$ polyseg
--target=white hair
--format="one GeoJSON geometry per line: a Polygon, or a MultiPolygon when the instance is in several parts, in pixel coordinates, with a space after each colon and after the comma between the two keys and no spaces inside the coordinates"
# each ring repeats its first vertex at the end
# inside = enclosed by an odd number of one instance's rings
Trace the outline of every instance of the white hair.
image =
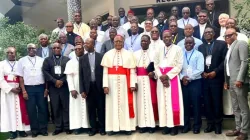
{"type": "Polygon", "coordinates": [[[219,15],[218,19],[222,18],[223,17],[229,19],[230,18],[228,14],[224,13],[223,13],[219,15]]]}
{"type": "Polygon", "coordinates": [[[183,7],[182,11],[183,13],[183,10],[187,9],[187,11],[188,9],[190,13],[190,8],[188,7],[183,7]]]}
{"type": "Polygon", "coordinates": [[[48,40],[48,35],[47,35],[43,33],[39,35],[38,39],[40,40],[42,38],[47,38],[48,40]]]}
{"type": "Polygon", "coordinates": [[[32,43],[29,43],[27,46],[27,48],[32,47],[32,48],[36,48],[36,45],[32,43]]]}

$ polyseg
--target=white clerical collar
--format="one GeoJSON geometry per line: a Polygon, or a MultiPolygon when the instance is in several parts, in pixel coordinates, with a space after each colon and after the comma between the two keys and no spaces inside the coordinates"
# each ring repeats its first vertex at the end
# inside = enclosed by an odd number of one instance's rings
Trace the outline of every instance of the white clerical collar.
{"type": "Polygon", "coordinates": [[[89,55],[93,55],[95,52],[96,51],[92,52],[88,52],[89,55]]]}

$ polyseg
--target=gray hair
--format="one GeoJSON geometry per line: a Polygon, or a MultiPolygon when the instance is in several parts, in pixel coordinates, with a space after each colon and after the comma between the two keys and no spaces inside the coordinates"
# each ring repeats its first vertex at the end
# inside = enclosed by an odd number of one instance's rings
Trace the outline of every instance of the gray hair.
{"type": "Polygon", "coordinates": [[[39,35],[38,39],[40,40],[42,38],[47,38],[48,40],[48,35],[47,35],[43,33],[39,35]]]}
{"type": "Polygon", "coordinates": [[[32,47],[32,48],[36,48],[36,45],[32,43],[29,43],[27,46],[27,48],[32,47]]]}
{"type": "Polygon", "coordinates": [[[188,7],[183,7],[182,11],[183,13],[183,10],[187,9],[187,11],[188,9],[190,13],[190,8],[188,7]]]}

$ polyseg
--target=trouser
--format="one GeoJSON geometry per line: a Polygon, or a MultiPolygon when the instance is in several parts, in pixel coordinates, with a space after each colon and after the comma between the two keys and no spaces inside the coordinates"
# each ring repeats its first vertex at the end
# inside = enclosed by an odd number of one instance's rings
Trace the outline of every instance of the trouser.
{"type": "Polygon", "coordinates": [[[96,119],[98,115],[98,120],[100,129],[101,131],[105,131],[105,97],[104,93],[99,93],[95,82],[91,82],[89,92],[87,96],[87,101],[88,111],[90,124],[91,128],[96,130],[97,128],[97,124],[96,119]],[[97,112],[97,116],[96,114],[97,112]]]}
{"type": "Polygon", "coordinates": [[[48,115],[47,104],[47,98],[44,97],[44,93],[45,87],[44,85],[38,85],[34,86],[25,86],[28,96],[28,100],[26,100],[27,111],[29,116],[31,131],[34,133],[43,132],[47,132],[48,115]]]}
{"type": "Polygon", "coordinates": [[[206,113],[207,125],[214,125],[220,127],[223,119],[223,110],[222,106],[223,102],[222,98],[223,88],[223,83],[213,83],[212,80],[208,79],[204,79],[204,90],[203,88],[204,95],[205,107],[206,113]]]}
{"type": "Polygon", "coordinates": [[[186,85],[186,86],[182,84],[183,101],[184,105],[184,126],[186,127],[190,127],[190,122],[191,110],[190,106],[192,105],[193,106],[192,108],[194,121],[193,128],[194,129],[196,130],[201,128],[202,121],[201,120],[201,84],[201,80],[199,79],[197,80],[190,81],[188,85],[186,85]]]}
{"type": "Polygon", "coordinates": [[[64,127],[64,130],[69,130],[69,92],[68,88],[63,87],[59,89],[54,87],[50,87],[50,98],[53,111],[54,120],[56,128],[56,130],[57,130],[61,131],[64,127]]]}
{"type": "Polygon", "coordinates": [[[248,132],[249,120],[249,113],[248,98],[248,88],[249,84],[242,84],[244,85],[240,88],[236,87],[234,84],[235,81],[230,81],[230,91],[231,99],[233,110],[235,117],[235,119],[236,129],[246,134],[248,132]]]}

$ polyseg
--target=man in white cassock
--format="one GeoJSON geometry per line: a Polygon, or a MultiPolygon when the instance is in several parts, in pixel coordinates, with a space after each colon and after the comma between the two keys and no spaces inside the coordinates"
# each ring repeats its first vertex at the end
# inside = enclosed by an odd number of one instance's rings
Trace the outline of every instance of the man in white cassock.
{"type": "Polygon", "coordinates": [[[106,126],[106,130],[108,133],[108,135],[113,135],[120,131],[125,131],[126,135],[131,135],[132,131],[136,129],[136,118],[135,114],[136,110],[135,101],[135,97],[134,93],[136,85],[136,78],[135,69],[136,67],[135,60],[132,53],[124,49],[123,50],[124,43],[124,39],[122,35],[117,35],[114,39],[114,46],[115,48],[107,52],[104,56],[102,60],[101,64],[104,68],[103,75],[103,82],[104,92],[106,95],[106,120],[105,122],[106,126]]]}
{"type": "Polygon", "coordinates": [[[183,54],[182,50],[179,46],[172,44],[172,34],[169,30],[165,30],[163,34],[163,40],[165,44],[164,46],[159,46],[156,52],[154,61],[155,71],[155,77],[158,77],[157,84],[157,94],[158,102],[159,122],[159,126],[164,127],[163,134],[167,134],[171,133],[171,135],[178,135],[178,130],[176,126],[184,125],[184,117],[183,102],[181,86],[179,76],[178,76],[182,69],[183,61],[183,54]]]}
{"type": "Polygon", "coordinates": [[[69,109],[69,114],[70,130],[74,130],[74,134],[77,135],[81,133],[82,131],[81,127],[82,128],[90,128],[89,123],[87,107],[86,100],[81,97],[79,81],[79,57],[83,56],[84,54],[84,49],[82,45],[76,45],[75,48],[75,52],[76,56],[69,61],[67,62],[66,67],[64,72],[67,76],[67,80],[70,94],[69,109]]]}
{"type": "Polygon", "coordinates": [[[154,78],[154,73],[153,75],[154,67],[153,58],[151,53],[154,53],[149,50],[150,38],[148,35],[143,35],[141,38],[141,47],[142,49],[135,52],[134,55],[136,59],[136,64],[137,68],[136,69],[138,86],[137,95],[136,100],[137,98],[137,117],[138,125],[140,129],[140,133],[146,133],[144,132],[154,133],[155,131],[156,122],[158,119],[157,97],[156,92],[156,81],[154,78]]]}
{"type": "Polygon", "coordinates": [[[153,27],[151,31],[151,35],[150,33],[151,39],[149,47],[149,51],[152,52],[151,54],[154,59],[154,57],[155,53],[157,49],[159,46],[163,46],[165,45],[163,41],[161,40],[160,35],[159,29],[157,27],[153,27]]]}
{"type": "Polygon", "coordinates": [[[29,136],[24,132],[30,130],[30,127],[27,113],[25,101],[21,93],[21,90],[19,86],[19,77],[15,74],[17,67],[18,60],[17,62],[16,59],[16,49],[13,47],[8,47],[6,52],[7,56],[6,60],[0,62],[1,70],[0,68],[0,73],[1,103],[1,130],[0,132],[10,132],[10,136],[9,139],[13,139],[17,138],[17,133],[18,131],[20,137],[25,137],[29,136]]]}

